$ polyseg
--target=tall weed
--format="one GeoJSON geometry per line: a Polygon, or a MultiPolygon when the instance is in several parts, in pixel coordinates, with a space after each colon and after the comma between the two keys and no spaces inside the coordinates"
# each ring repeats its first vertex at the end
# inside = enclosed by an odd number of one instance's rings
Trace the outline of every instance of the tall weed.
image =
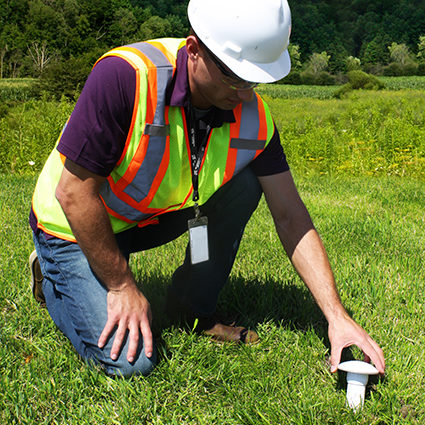
{"type": "Polygon", "coordinates": [[[0,79],[0,101],[2,104],[6,102],[28,101],[35,96],[34,87],[34,79],[27,78],[25,79],[0,79]]]}
{"type": "Polygon", "coordinates": [[[65,101],[57,102],[51,102],[44,100],[32,100],[20,104],[8,110],[6,115],[0,119],[0,173],[5,173],[34,175],[39,173],[61,130],[72,110],[73,105],[65,101]]]}
{"type": "MultiPolygon", "coordinates": [[[[331,98],[333,93],[328,87],[316,87],[315,98],[305,96],[297,97],[274,97],[274,87],[281,93],[288,87],[277,85],[264,91],[264,97],[269,104],[281,135],[281,140],[292,169],[304,174],[349,175],[353,176],[394,175],[425,179],[425,90],[408,90],[372,92],[364,91],[355,91],[346,98],[339,100],[331,98]]],[[[52,102],[45,100],[32,100],[7,109],[6,114],[0,117],[0,173],[26,174],[34,175],[39,173],[73,107],[73,103],[66,101],[52,102]]],[[[303,88],[297,85],[298,96],[303,88]]]]}
{"type": "Polygon", "coordinates": [[[374,92],[360,91],[349,95],[347,99],[339,100],[293,99],[267,99],[281,134],[281,140],[292,168],[304,174],[327,174],[332,175],[341,174],[357,176],[388,175],[409,176],[425,180],[425,91],[374,92]]]}
{"type": "Polygon", "coordinates": [[[331,99],[332,98],[336,90],[335,86],[324,86],[302,85],[276,84],[260,84],[256,90],[260,95],[270,98],[290,99],[299,98],[331,99]]]}
{"type": "Polygon", "coordinates": [[[383,81],[385,85],[388,90],[402,90],[406,89],[421,90],[425,90],[425,76],[410,76],[390,77],[386,77],[380,76],[379,80],[383,81]]]}

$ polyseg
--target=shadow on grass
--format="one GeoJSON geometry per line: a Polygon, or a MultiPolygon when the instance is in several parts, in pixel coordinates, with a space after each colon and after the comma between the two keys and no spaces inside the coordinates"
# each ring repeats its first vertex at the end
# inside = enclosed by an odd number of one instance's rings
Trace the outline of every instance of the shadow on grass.
{"type": "MultiPolygon", "coordinates": [[[[283,325],[301,331],[313,328],[322,338],[327,331],[327,322],[307,289],[290,282],[285,283],[270,281],[260,283],[258,282],[232,278],[225,286],[220,295],[217,309],[220,315],[233,318],[242,324],[254,328],[259,323],[272,321],[279,326],[283,325]]],[[[150,302],[154,318],[154,331],[159,334],[163,329],[172,325],[172,321],[165,314],[165,300],[168,282],[158,277],[153,279],[151,277],[148,284],[141,285],[141,289],[150,302]]]]}
{"type": "MultiPolygon", "coordinates": [[[[219,308],[224,308],[225,313],[238,312],[238,319],[241,324],[255,328],[257,324],[267,321],[272,321],[278,326],[284,326],[298,332],[305,332],[311,329],[321,339],[330,352],[330,344],[328,336],[328,323],[306,286],[301,283],[292,281],[278,282],[270,280],[262,283],[240,279],[231,279],[223,290],[219,302],[219,308]]],[[[352,347],[347,347],[342,351],[341,362],[358,359],[352,347]]],[[[384,381],[386,377],[370,376],[366,392],[366,397],[379,381],[384,381]]],[[[338,390],[346,391],[346,376],[345,372],[339,372],[336,386],[338,390]]],[[[352,311],[347,309],[348,314],[352,317],[352,311]]]]}
{"type": "MultiPolygon", "coordinates": [[[[258,324],[269,322],[300,332],[313,331],[323,342],[330,354],[330,344],[327,332],[328,328],[327,321],[308,290],[302,283],[289,280],[282,282],[270,280],[263,282],[232,277],[221,291],[217,308],[218,314],[234,319],[237,324],[255,329],[258,324]]],[[[142,290],[150,301],[154,319],[153,329],[160,358],[164,360],[169,359],[174,355],[161,336],[163,331],[178,326],[167,315],[165,311],[165,298],[169,282],[161,277],[157,276],[144,281],[149,283],[143,286],[142,290]]],[[[336,391],[346,392],[346,373],[341,372],[337,374],[336,391]]],[[[376,388],[377,383],[385,379],[378,376],[371,376],[366,391],[366,398],[376,388]]],[[[347,348],[342,351],[341,362],[357,359],[352,349],[347,348]]],[[[190,328],[186,328],[186,332],[190,332],[190,328]]]]}
{"type": "MultiPolygon", "coordinates": [[[[322,339],[326,347],[330,350],[330,345],[327,332],[327,322],[307,288],[301,284],[290,281],[278,282],[271,280],[264,282],[250,281],[240,278],[231,278],[221,292],[217,308],[219,315],[230,318],[235,320],[237,324],[255,329],[259,323],[272,322],[279,326],[284,326],[299,332],[305,332],[312,329],[320,339],[322,339]]],[[[154,279],[150,278],[149,283],[143,286],[142,290],[150,302],[154,318],[153,331],[156,336],[158,345],[162,345],[161,337],[162,331],[176,325],[165,313],[165,301],[166,293],[169,282],[158,276],[154,279]]],[[[343,351],[342,362],[355,358],[350,350],[347,349],[343,351]]]]}

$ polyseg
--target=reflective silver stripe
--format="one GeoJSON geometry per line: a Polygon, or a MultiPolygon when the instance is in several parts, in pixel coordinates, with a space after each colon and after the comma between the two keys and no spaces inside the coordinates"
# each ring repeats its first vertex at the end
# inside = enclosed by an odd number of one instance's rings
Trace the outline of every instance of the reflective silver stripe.
{"type": "Polygon", "coordinates": [[[150,136],[145,157],[133,180],[123,191],[130,196],[137,202],[141,202],[148,194],[160,166],[166,147],[166,138],[169,133],[169,127],[165,123],[166,90],[169,82],[173,74],[173,66],[164,54],[154,46],[145,42],[140,42],[129,46],[139,50],[147,56],[156,67],[157,79],[157,102],[154,116],[153,123],[146,123],[144,133],[150,136]]]}
{"type": "Polygon", "coordinates": [[[170,132],[170,127],[171,126],[167,125],[145,124],[144,134],[149,135],[155,137],[155,136],[160,137],[166,137],[170,132]]]}
{"type": "MultiPolygon", "coordinates": [[[[252,101],[243,103],[242,106],[241,120],[239,136],[238,140],[249,141],[255,143],[262,142],[258,140],[258,135],[260,124],[260,119],[258,111],[258,100],[254,93],[252,101]]],[[[252,149],[246,149],[238,147],[238,150],[235,167],[234,174],[238,173],[250,162],[254,159],[256,151],[252,149]]],[[[265,141],[263,147],[259,149],[263,149],[265,145],[265,141]]]]}
{"type": "Polygon", "coordinates": [[[141,202],[148,194],[159,168],[166,148],[166,137],[150,137],[149,140],[145,157],[142,163],[132,181],[123,191],[130,196],[137,202],[141,202]]]}
{"type": "Polygon", "coordinates": [[[103,184],[100,190],[100,193],[107,206],[112,210],[120,215],[125,217],[130,220],[137,222],[149,218],[153,214],[146,214],[130,206],[117,197],[113,192],[107,179],[103,184]]]}
{"type": "Polygon", "coordinates": [[[157,103],[153,123],[159,125],[164,125],[165,94],[168,83],[171,80],[173,72],[173,66],[165,55],[156,47],[146,42],[141,42],[129,45],[129,47],[139,50],[149,58],[156,68],[157,76],[157,103]]]}
{"type": "Polygon", "coordinates": [[[151,44],[146,42],[137,42],[139,43],[134,43],[127,46],[128,47],[136,49],[140,51],[144,54],[153,62],[156,67],[170,66],[172,65],[166,56],[157,48],[151,44]]]}
{"type": "Polygon", "coordinates": [[[156,69],[157,75],[157,102],[156,109],[153,121],[153,124],[158,125],[165,125],[164,115],[166,98],[166,91],[169,81],[171,81],[173,73],[173,69],[171,65],[166,68],[164,67],[156,69]]]}
{"type": "Polygon", "coordinates": [[[267,140],[254,140],[250,139],[232,138],[230,143],[230,147],[233,148],[244,150],[255,150],[264,149],[266,141],[267,140]]]}

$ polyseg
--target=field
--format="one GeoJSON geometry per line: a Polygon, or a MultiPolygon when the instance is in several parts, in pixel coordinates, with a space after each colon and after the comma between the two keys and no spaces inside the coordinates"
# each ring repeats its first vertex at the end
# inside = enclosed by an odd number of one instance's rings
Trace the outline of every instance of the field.
{"type": "Polygon", "coordinates": [[[0,80],[0,102],[11,101],[26,101],[31,98],[33,94],[31,88],[32,84],[35,80],[28,78],[24,79],[6,79],[0,80]]]}
{"type": "MultiPolygon", "coordinates": [[[[387,371],[383,379],[371,379],[364,409],[357,415],[345,407],[345,375],[330,374],[326,360],[329,353],[326,321],[291,266],[278,241],[264,200],[248,225],[230,280],[220,299],[220,311],[237,314],[238,321],[257,330],[261,339],[259,345],[247,346],[214,343],[207,338],[173,326],[163,314],[165,292],[173,271],[182,261],[186,240],[185,236],[165,246],[131,257],[131,268],[152,305],[155,323],[154,328],[161,359],[159,366],[149,378],[112,379],[85,365],[50,320],[47,311],[38,307],[30,293],[27,260],[33,248],[27,218],[36,175],[72,107],[68,104],[34,100],[12,105],[0,119],[0,218],[2,222],[0,241],[0,386],[0,422],[6,424],[365,424],[425,424],[425,311],[423,285],[425,281],[424,88],[355,93],[343,100],[313,96],[277,96],[260,87],[269,102],[300,192],[321,235],[333,266],[341,298],[348,311],[382,347],[386,355],[387,371]]],[[[355,347],[344,352],[344,359],[363,357],[355,347]]],[[[317,93],[328,88],[310,88],[317,93]]]]}
{"type": "MultiPolygon", "coordinates": [[[[367,176],[383,176],[392,175],[425,179],[425,77],[398,77],[391,83],[385,83],[393,89],[381,91],[354,91],[345,99],[333,99],[334,87],[271,85],[260,86],[259,90],[269,104],[276,122],[286,154],[294,171],[304,174],[367,176]],[[405,89],[410,85],[416,89],[405,89]]],[[[60,102],[32,99],[25,102],[16,102],[0,112],[0,173],[11,172],[18,175],[38,174],[74,105],[64,100],[60,102]]],[[[9,88],[9,82],[3,84],[9,88]]]]}

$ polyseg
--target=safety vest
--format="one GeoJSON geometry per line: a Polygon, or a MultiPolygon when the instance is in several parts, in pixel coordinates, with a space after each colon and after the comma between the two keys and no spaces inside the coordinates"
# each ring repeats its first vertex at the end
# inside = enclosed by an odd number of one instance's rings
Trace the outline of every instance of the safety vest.
{"type": "MultiPolygon", "coordinates": [[[[102,56],[99,60],[109,56],[117,56],[126,60],[136,71],[136,91],[133,114],[124,149],[120,159],[101,189],[100,195],[110,218],[113,231],[117,233],[138,225],[143,226],[157,222],[158,215],[194,205],[191,167],[190,148],[184,107],[166,106],[166,90],[175,72],[177,52],[185,43],[185,39],[159,39],[116,48],[102,56]]],[[[224,124],[219,128],[213,128],[209,136],[199,175],[199,205],[205,203],[215,192],[261,153],[270,141],[274,131],[274,125],[267,104],[255,92],[252,101],[239,104],[233,111],[237,122],[224,124]]],[[[64,158],[55,148],[50,155],[40,175],[33,197],[33,209],[38,220],[38,226],[46,232],[63,239],[76,241],[65,216],[55,197],[55,191],[63,169],[64,158]]]]}

